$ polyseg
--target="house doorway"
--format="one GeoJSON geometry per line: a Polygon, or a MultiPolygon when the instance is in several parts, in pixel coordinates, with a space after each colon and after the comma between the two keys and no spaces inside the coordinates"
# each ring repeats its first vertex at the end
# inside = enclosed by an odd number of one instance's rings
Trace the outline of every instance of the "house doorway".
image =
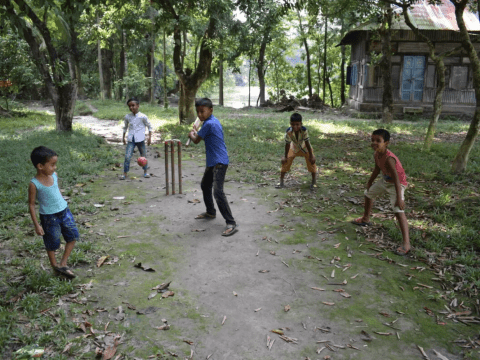
{"type": "Polygon", "coordinates": [[[423,95],[424,80],[425,66],[425,56],[404,56],[404,61],[402,79],[401,97],[403,101],[422,101],[423,95]]]}

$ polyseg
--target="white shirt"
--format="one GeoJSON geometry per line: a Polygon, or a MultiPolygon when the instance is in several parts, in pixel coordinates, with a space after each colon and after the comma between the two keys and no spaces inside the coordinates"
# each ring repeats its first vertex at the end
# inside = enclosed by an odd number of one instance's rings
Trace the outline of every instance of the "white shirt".
{"type": "Polygon", "coordinates": [[[146,115],[140,112],[136,114],[130,113],[125,116],[124,121],[123,133],[125,134],[128,128],[128,133],[127,142],[131,142],[134,136],[136,142],[141,142],[145,140],[145,128],[147,127],[150,133],[152,131],[152,127],[146,115]]]}

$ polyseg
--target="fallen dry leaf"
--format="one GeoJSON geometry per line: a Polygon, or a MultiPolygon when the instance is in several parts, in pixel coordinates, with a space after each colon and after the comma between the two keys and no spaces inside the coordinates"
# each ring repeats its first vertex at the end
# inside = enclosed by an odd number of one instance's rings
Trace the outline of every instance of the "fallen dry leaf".
{"type": "Polygon", "coordinates": [[[317,287],[311,287],[311,289],[319,291],[325,291],[325,289],[317,287]]]}
{"type": "Polygon", "coordinates": [[[340,295],[346,298],[350,298],[352,296],[350,295],[349,294],[345,292],[341,292],[340,295]]]}
{"type": "Polygon", "coordinates": [[[162,298],[167,298],[171,296],[174,296],[174,292],[172,291],[168,291],[162,294],[162,298]]]}
{"type": "Polygon", "coordinates": [[[192,229],[191,232],[202,232],[206,231],[206,229],[192,229]]]}
{"type": "Polygon", "coordinates": [[[171,281],[167,283],[163,283],[159,285],[158,285],[151,289],[152,290],[157,290],[159,292],[164,289],[168,288],[171,283],[171,281]]]}
{"type": "Polygon", "coordinates": [[[96,265],[97,267],[101,267],[106,260],[107,259],[109,258],[109,255],[105,255],[107,256],[103,256],[98,259],[96,265]]]}
{"type": "Polygon", "coordinates": [[[284,334],[283,330],[279,329],[274,329],[270,331],[279,335],[284,335],[284,334]]]}
{"type": "Polygon", "coordinates": [[[155,327],[156,329],[161,330],[168,330],[170,329],[170,325],[166,324],[162,325],[158,327],[155,327]]]}
{"type": "Polygon", "coordinates": [[[116,346],[110,346],[106,348],[103,353],[102,360],[108,360],[112,358],[115,354],[117,349],[116,350],[116,346]]]}
{"type": "Polygon", "coordinates": [[[221,325],[225,325],[224,324],[227,318],[225,315],[222,321],[221,325]]]}
{"type": "Polygon", "coordinates": [[[238,294],[234,291],[233,290],[233,295],[236,296],[238,296],[238,294]]]}
{"type": "Polygon", "coordinates": [[[331,302],[321,302],[326,305],[331,306],[335,305],[335,303],[331,302]]]}
{"type": "Polygon", "coordinates": [[[145,271],[151,272],[155,272],[156,270],[147,266],[143,266],[141,262],[140,262],[136,264],[135,263],[134,267],[139,268],[145,271]]]}
{"type": "Polygon", "coordinates": [[[257,312],[261,310],[263,308],[258,308],[253,311],[256,312],[257,312]]]}
{"type": "Polygon", "coordinates": [[[64,353],[68,352],[71,348],[73,344],[74,343],[67,343],[62,352],[63,353],[64,353]]]}
{"type": "Polygon", "coordinates": [[[286,305],[284,308],[284,311],[287,312],[291,309],[290,305],[286,305]]]}
{"type": "Polygon", "coordinates": [[[201,201],[199,199],[195,198],[196,199],[188,200],[188,203],[200,203],[201,201]]]}

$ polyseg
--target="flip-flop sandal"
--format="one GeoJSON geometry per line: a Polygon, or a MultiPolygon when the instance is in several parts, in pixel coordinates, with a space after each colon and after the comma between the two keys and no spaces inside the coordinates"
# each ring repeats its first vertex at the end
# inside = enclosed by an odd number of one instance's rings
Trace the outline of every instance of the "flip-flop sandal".
{"type": "Polygon", "coordinates": [[[143,177],[146,178],[150,178],[150,174],[146,173],[145,173],[143,177]]]}
{"type": "Polygon", "coordinates": [[[275,186],[276,189],[281,189],[285,188],[285,185],[281,184],[278,184],[276,185],[275,186]]]}
{"type": "Polygon", "coordinates": [[[125,175],[121,175],[119,178],[119,180],[125,180],[126,179],[125,175]]]}
{"type": "Polygon", "coordinates": [[[54,270],[70,279],[72,279],[76,277],[76,275],[67,267],[54,267],[54,270]]]}
{"type": "Polygon", "coordinates": [[[223,233],[220,235],[225,236],[230,236],[237,232],[238,231],[237,226],[236,224],[228,224],[225,229],[223,233]],[[230,232],[226,233],[225,231],[229,230],[227,229],[233,229],[230,232]]]}
{"type": "Polygon", "coordinates": [[[356,225],[364,227],[367,226],[371,225],[371,223],[370,222],[366,222],[362,221],[362,217],[356,219],[351,221],[351,223],[356,225]]]}
{"type": "Polygon", "coordinates": [[[394,251],[395,254],[401,256],[405,256],[411,251],[409,250],[405,250],[404,246],[400,246],[397,250],[394,251]]]}
{"type": "Polygon", "coordinates": [[[195,219],[215,219],[216,217],[216,215],[213,215],[206,212],[205,212],[203,213],[202,213],[196,216],[195,219]]]}

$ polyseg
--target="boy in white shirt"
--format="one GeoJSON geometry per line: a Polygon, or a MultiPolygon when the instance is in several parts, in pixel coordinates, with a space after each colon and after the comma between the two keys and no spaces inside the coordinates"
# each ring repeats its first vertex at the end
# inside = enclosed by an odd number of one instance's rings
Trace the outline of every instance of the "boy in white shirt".
{"type": "MultiPolygon", "coordinates": [[[[145,129],[148,128],[149,132],[147,143],[149,146],[151,142],[152,127],[147,116],[139,111],[139,100],[135,97],[128,99],[127,104],[132,114],[127,114],[124,119],[123,138],[123,144],[127,144],[124,165],[124,174],[119,178],[124,181],[129,170],[131,159],[136,145],[142,157],[146,157],[145,134],[145,129]],[[127,131],[128,128],[128,145],[125,137],[127,131]]],[[[148,163],[143,167],[144,173],[144,178],[148,178],[151,176],[147,173],[148,163]]]]}

